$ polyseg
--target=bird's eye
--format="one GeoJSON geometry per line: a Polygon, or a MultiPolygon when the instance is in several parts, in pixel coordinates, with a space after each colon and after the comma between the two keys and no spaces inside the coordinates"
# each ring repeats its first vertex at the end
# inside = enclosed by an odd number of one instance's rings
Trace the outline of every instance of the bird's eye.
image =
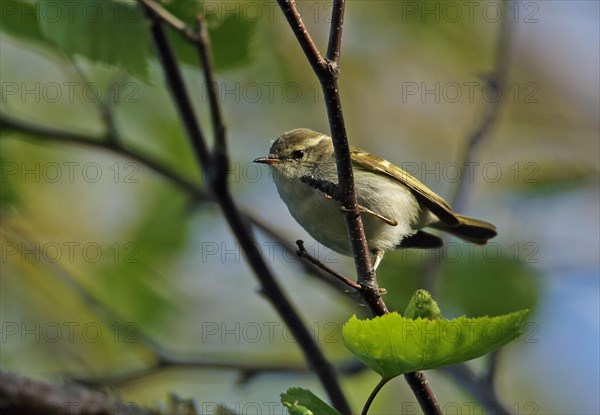
{"type": "Polygon", "coordinates": [[[303,150],[294,150],[296,151],[292,152],[292,158],[296,160],[301,159],[303,158],[305,153],[304,152],[303,150]]]}

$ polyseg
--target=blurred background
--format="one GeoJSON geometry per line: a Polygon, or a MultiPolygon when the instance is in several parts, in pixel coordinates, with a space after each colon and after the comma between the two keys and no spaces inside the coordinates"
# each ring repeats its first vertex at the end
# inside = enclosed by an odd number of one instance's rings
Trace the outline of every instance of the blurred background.
{"type": "MultiPolygon", "coordinates": [[[[219,403],[240,413],[282,413],[278,394],[295,385],[326,397],[314,375],[260,373],[245,379],[234,366],[304,366],[300,349],[269,303],[257,291],[258,285],[216,204],[193,201],[183,190],[139,161],[99,146],[69,143],[51,132],[69,132],[99,142],[108,130],[130,151],[141,152],[195,183],[204,183],[166,87],[148,35],[128,28],[146,25],[138,14],[111,20],[129,29],[129,36],[107,46],[109,50],[126,48],[126,57],[146,53],[142,65],[99,59],[82,51],[77,34],[55,29],[52,11],[37,4],[39,27],[4,4],[0,43],[2,187],[1,224],[1,368],[54,382],[65,377],[108,381],[123,399],[149,405],[165,400],[168,392],[196,400],[204,413],[213,413],[219,403]],[[208,362],[204,367],[175,367],[114,384],[109,381],[154,364],[153,341],[173,355],[208,362]]],[[[514,3],[421,1],[352,1],[347,2],[341,65],[340,89],[350,142],[403,167],[443,197],[451,200],[462,174],[469,176],[459,212],[494,222],[500,233],[488,247],[474,247],[450,237],[441,252],[401,251],[388,254],[378,272],[388,307],[402,311],[415,288],[429,287],[446,317],[494,315],[530,308],[525,335],[505,347],[498,356],[495,380],[499,398],[513,414],[597,414],[599,410],[599,313],[599,3],[594,1],[523,1],[514,3]],[[494,58],[503,17],[511,21],[507,79],[500,91],[485,86],[497,66],[494,58]],[[467,165],[462,163],[468,139],[499,92],[502,96],[496,122],[467,165]]],[[[327,116],[317,80],[275,2],[199,2],[187,1],[166,2],[172,12],[187,20],[200,10],[208,16],[216,58],[219,96],[227,126],[231,161],[230,184],[239,207],[267,224],[288,242],[303,238],[309,251],[345,275],[354,276],[353,261],[318,245],[290,216],[265,167],[250,163],[255,158],[267,154],[271,141],[287,130],[303,126],[328,133],[327,116]]],[[[257,243],[291,299],[330,359],[341,366],[353,360],[340,338],[341,325],[353,314],[367,315],[354,298],[307,274],[297,258],[267,234],[256,231],[257,243]]],[[[445,413],[493,413],[444,373],[429,370],[428,377],[445,413]]],[[[192,47],[176,43],[190,91],[206,131],[210,132],[206,89],[192,47]]],[[[325,47],[331,10],[330,1],[300,1],[303,19],[322,51],[325,47]]],[[[387,384],[373,405],[373,413],[399,413],[399,402],[409,405],[415,400],[402,378],[387,384]]],[[[365,369],[341,378],[353,406],[359,409],[379,376],[365,369]]],[[[486,357],[468,363],[476,373],[488,364],[486,357]]],[[[98,46],[112,25],[96,32],[98,46]]]]}

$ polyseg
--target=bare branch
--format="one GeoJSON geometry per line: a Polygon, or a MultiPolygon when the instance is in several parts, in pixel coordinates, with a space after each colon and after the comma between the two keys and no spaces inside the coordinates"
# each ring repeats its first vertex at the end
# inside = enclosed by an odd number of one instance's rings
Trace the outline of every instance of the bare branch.
{"type": "Polygon", "coordinates": [[[159,415],[160,412],[142,408],[131,402],[125,403],[110,397],[103,393],[89,390],[80,386],[67,384],[61,385],[52,385],[18,375],[0,369],[0,406],[5,414],[12,413],[28,415],[52,413],[58,415],[111,415],[117,413],[126,413],[132,410],[138,415],[159,415]]]}
{"type": "MultiPolygon", "coordinates": [[[[212,196],[190,180],[180,175],[166,165],[136,150],[129,149],[116,143],[122,142],[119,137],[111,138],[110,134],[103,137],[97,138],[83,134],[54,129],[49,127],[31,123],[14,118],[4,113],[0,113],[0,127],[10,129],[26,133],[21,139],[46,141],[50,140],[100,149],[114,153],[140,163],[162,176],[190,195],[197,201],[211,200],[212,196]]],[[[2,135],[2,139],[10,139],[10,134],[2,135]]]]}
{"type": "Polygon", "coordinates": [[[344,6],[345,0],[333,0],[333,9],[332,13],[328,47],[326,57],[327,55],[327,60],[337,65],[339,65],[342,38],[345,4],[344,6]]]}
{"type": "MultiPolygon", "coordinates": [[[[369,251],[355,191],[352,164],[337,81],[339,72],[336,64],[322,58],[305,27],[293,0],[277,0],[280,6],[316,74],[322,86],[335,153],[338,177],[339,199],[345,209],[344,213],[356,267],[358,283],[363,287],[362,293],[363,299],[374,315],[381,315],[386,313],[387,309],[380,296],[379,289],[372,266],[369,251]]],[[[345,1],[336,1],[333,5],[337,8],[332,15],[338,19],[331,24],[331,34],[334,38],[332,50],[337,50],[338,58],[341,45],[341,32],[343,21],[345,1]]]]}
{"type": "Polygon", "coordinates": [[[198,36],[196,32],[185,23],[162,7],[160,4],[153,0],[137,0],[141,3],[156,17],[177,31],[181,33],[190,41],[196,43],[198,40],[198,36]]]}
{"type": "Polygon", "coordinates": [[[407,382],[417,399],[422,410],[427,414],[436,414],[441,415],[442,413],[441,409],[429,384],[425,376],[422,372],[411,372],[404,375],[407,382]]]}
{"type": "MultiPolygon", "coordinates": [[[[358,283],[361,287],[360,295],[373,315],[383,315],[389,312],[381,297],[380,291],[371,260],[356,195],[349,144],[348,142],[337,80],[340,74],[339,65],[345,4],[344,0],[334,0],[327,59],[323,60],[303,23],[293,0],[277,0],[280,6],[322,86],[335,154],[337,170],[340,201],[344,208],[345,218],[355,263],[358,283]]],[[[441,414],[440,408],[423,374],[417,372],[404,375],[426,414],[441,414]]]]}
{"type": "Polygon", "coordinates": [[[173,98],[176,102],[179,113],[192,146],[200,168],[207,170],[211,163],[211,159],[199,121],[195,113],[174,53],[164,30],[162,21],[165,17],[164,13],[160,14],[155,11],[156,7],[148,4],[155,4],[151,0],[143,1],[148,16],[151,23],[151,30],[156,48],[158,52],[158,58],[164,70],[166,80],[173,98]]]}
{"type": "MultiPolygon", "coordinates": [[[[197,42],[200,59],[202,64],[206,87],[208,92],[209,106],[211,117],[214,136],[214,145],[213,156],[215,160],[214,163],[218,169],[225,171],[225,173],[215,173],[217,177],[226,178],[227,174],[229,161],[227,155],[226,130],[223,120],[222,110],[217,95],[217,85],[214,75],[214,68],[212,59],[210,39],[206,23],[203,16],[198,16],[199,41],[197,42]]],[[[227,183],[219,183],[221,187],[227,183]]]]}
{"type": "MultiPolygon", "coordinates": [[[[102,120],[107,130],[106,139],[113,142],[116,145],[120,144],[118,129],[109,103],[112,98],[114,101],[114,88],[109,88],[110,93],[106,95],[103,99],[97,101],[96,106],[102,120]]],[[[66,57],[71,63],[74,70],[86,85],[91,84],[91,81],[81,66],[72,56],[66,57]]]]}
{"type": "MultiPolygon", "coordinates": [[[[97,138],[92,136],[60,130],[16,119],[4,113],[0,113],[0,127],[25,133],[17,139],[45,141],[51,140],[56,142],[76,145],[104,150],[140,163],[169,181],[192,198],[196,202],[214,201],[214,196],[198,185],[178,173],[170,167],[137,150],[127,148],[122,146],[123,139],[119,136],[112,138],[110,128],[104,138],[97,138]]],[[[248,212],[242,211],[241,213],[246,220],[270,238],[274,240],[291,256],[295,255],[294,243],[277,232],[258,218],[248,212]]],[[[298,265],[309,275],[316,278],[332,287],[343,295],[345,286],[341,286],[337,281],[330,278],[328,274],[316,269],[303,261],[298,261],[298,265]]],[[[1,139],[10,139],[13,135],[5,134],[1,139]]],[[[343,298],[348,298],[344,294],[343,298]]]]}
{"type": "Polygon", "coordinates": [[[301,240],[297,240],[296,243],[298,247],[297,255],[308,260],[310,262],[321,269],[330,274],[350,287],[358,291],[362,290],[362,287],[357,283],[341,274],[330,268],[316,258],[309,254],[304,247],[304,242],[301,240]]]}
{"type": "MultiPolygon", "coordinates": [[[[350,407],[342,391],[333,366],[328,361],[279,285],[266,263],[246,222],[239,211],[228,189],[227,182],[227,170],[218,169],[210,181],[211,189],[231,229],[238,241],[252,270],[261,284],[262,291],[290,329],[298,342],[306,359],[321,381],[335,407],[344,413],[350,413],[350,407]]],[[[169,87],[187,130],[189,138],[193,145],[200,166],[206,170],[211,163],[226,161],[227,155],[221,152],[225,150],[224,136],[221,143],[217,142],[217,152],[219,159],[214,159],[207,150],[204,137],[196,118],[181,75],[167,38],[162,27],[162,16],[146,5],[151,0],[141,1],[152,23],[151,28],[161,64],[164,70],[169,87]]],[[[207,61],[202,64],[209,72],[213,69],[207,61]]]]}
{"type": "Polygon", "coordinates": [[[326,63],[307,30],[303,22],[294,0],[277,0],[280,7],[298,41],[315,73],[320,73],[325,69],[326,63]]]}

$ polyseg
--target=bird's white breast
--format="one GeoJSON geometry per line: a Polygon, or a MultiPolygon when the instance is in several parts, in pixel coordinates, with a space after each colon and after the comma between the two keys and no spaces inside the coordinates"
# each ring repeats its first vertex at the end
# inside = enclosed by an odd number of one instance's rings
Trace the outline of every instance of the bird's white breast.
{"type": "MultiPolygon", "coordinates": [[[[404,237],[413,234],[425,224],[429,215],[428,210],[422,211],[417,200],[407,188],[393,179],[378,175],[377,180],[373,180],[373,174],[355,168],[354,175],[358,200],[359,205],[368,208],[389,219],[399,223],[395,226],[391,226],[379,218],[367,213],[361,215],[364,225],[369,247],[372,251],[379,249],[384,251],[394,249],[404,237]]],[[[345,255],[352,255],[346,226],[340,203],[328,198],[320,191],[298,180],[288,181],[274,168],[274,180],[281,198],[283,199],[293,217],[317,241],[331,249],[345,255]]],[[[324,179],[337,183],[337,177],[329,177],[324,179]]]]}

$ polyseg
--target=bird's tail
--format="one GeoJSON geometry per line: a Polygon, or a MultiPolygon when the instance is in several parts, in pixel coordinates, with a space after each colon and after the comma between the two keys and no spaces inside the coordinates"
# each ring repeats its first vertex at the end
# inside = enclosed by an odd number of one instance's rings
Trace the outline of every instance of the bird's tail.
{"type": "Polygon", "coordinates": [[[455,214],[460,223],[458,225],[450,226],[440,222],[430,225],[430,226],[447,232],[459,238],[475,244],[483,245],[490,239],[497,235],[496,227],[492,224],[484,221],[461,215],[455,214]]]}

